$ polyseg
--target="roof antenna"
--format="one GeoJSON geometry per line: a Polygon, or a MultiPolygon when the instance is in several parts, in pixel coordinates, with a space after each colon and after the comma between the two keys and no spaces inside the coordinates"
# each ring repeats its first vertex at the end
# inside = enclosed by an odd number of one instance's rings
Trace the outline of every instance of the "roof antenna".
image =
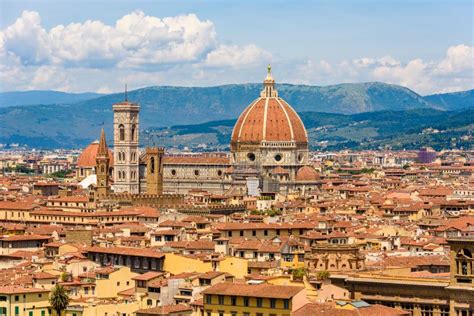
{"type": "Polygon", "coordinates": [[[125,85],[125,99],[126,103],[128,100],[127,85],[126,83],[125,85]]]}

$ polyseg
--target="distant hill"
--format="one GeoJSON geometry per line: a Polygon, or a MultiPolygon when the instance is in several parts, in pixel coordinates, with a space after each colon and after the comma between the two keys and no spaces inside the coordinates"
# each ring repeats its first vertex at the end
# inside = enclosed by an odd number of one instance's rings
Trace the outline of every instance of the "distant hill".
{"type": "MultiPolygon", "coordinates": [[[[470,137],[474,127],[474,109],[467,110],[460,112],[448,112],[429,109],[416,109],[418,110],[374,112],[350,115],[312,112],[301,112],[300,115],[307,129],[312,149],[327,149],[331,150],[350,149],[376,149],[380,148],[405,149],[417,149],[423,146],[431,146],[438,150],[450,148],[472,148],[474,141],[470,137]]],[[[231,135],[235,120],[222,120],[193,125],[183,125],[164,128],[150,128],[143,133],[142,141],[144,145],[156,143],[168,147],[173,147],[179,149],[189,148],[195,150],[228,150],[231,135]]]]}
{"type": "Polygon", "coordinates": [[[95,98],[102,96],[102,94],[94,93],[70,93],[55,91],[51,91],[33,90],[31,91],[7,92],[0,93],[0,107],[23,105],[50,104],[55,104],[74,103],[95,98]]]}
{"type": "Polygon", "coordinates": [[[436,94],[424,97],[424,99],[433,104],[443,109],[450,110],[457,110],[471,108],[474,106],[474,89],[466,91],[441,94],[436,94]]]}
{"type": "MultiPolygon", "coordinates": [[[[107,134],[111,137],[112,121],[112,104],[124,99],[123,92],[75,102],[52,102],[52,99],[44,100],[33,105],[0,107],[0,144],[18,143],[34,147],[82,147],[98,137],[101,127],[104,126],[107,134]]],[[[140,103],[141,108],[140,123],[142,129],[180,125],[187,125],[215,121],[235,119],[251,101],[258,97],[262,88],[261,84],[238,84],[212,87],[149,87],[128,92],[128,99],[140,103]]],[[[298,112],[321,112],[351,115],[361,113],[379,111],[406,111],[420,109],[433,109],[446,110],[462,108],[457,104],[449,104],[460,99],[444,97],[445,103],[435,104],[407,88],[383,83],[342,84],[324,87],[299,85],[277,84],[279,95],[289,102],[298,112]]],[[[28,101],[20,95],[29,92],[19,92],[19,104],[28,101]]]]}

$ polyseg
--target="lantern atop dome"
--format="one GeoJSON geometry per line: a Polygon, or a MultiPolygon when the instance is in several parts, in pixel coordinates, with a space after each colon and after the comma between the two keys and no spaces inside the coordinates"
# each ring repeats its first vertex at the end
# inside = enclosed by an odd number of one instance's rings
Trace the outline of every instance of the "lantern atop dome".
{"type": "Polygon", "coordinates": [[[271,73],[271,66],[270,63],[267,67],[267,75],[264,81],[264,88],[261,92],[261,97],[264,98],[274,97],[278,97],[278,93],[276,89],[275,88],[275,81],[272,76],[271,73]]]}

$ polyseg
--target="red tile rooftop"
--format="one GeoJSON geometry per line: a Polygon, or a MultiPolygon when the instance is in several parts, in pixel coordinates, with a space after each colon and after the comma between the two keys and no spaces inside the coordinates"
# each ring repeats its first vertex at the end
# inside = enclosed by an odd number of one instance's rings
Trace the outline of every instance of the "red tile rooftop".
{"type": "Polygon", "coordinates": [[[168,315],[171,313],[189,312],[187,311],[192,312],[192,307],[183,304],[179,304],[177,305],[167,305],[159,307],[155,307],[143,309],[138,309],[140,310],[135,311],[135,314],[154,315],[168,315]]]}
{"type": "Polygon", "coordinates": [[[10,235],[12,236],[2,237],[0,239],[2,241],[21,241],[40,240],[48,240],[53,238],[51,236],[37,235],[10,235]]]}
{"type": "Polygon", "coordinates": [[[202,292],[204,294],[225,295],[240,296],[254,297],[269,298],[273,298],[290,299],[304,289],[304,287],[292,286],[278,285],[262,284],[252,285],[235,283],[223,282],[215,285],[207,289],[202,292]]]}
{"type": "Polygon", "coordinates": [[[158,277],[164,276],[165,274],[161,272],[150,272],[152,271],[141,274],[132,278],[132,280],[141,281],[148,281],[158,277]]]}
{"type": "Polygon", "coordinates": [[[20,286],[16,286],[10,285],[12,286],[0,286],[0,294],[18,294],[37,293],[48,293],[49,291],[50,290],[37,288],[32,288],[20,286]]]}
{"type": "Polygon", "coordinates": [[[160,258],[164,258],[165,254],[156,251],[151,249],[136,248],[124,247],[102,247],[94,246],[92,247],[87,247],[84,249],[86,252],[101,253],[124,255],[143,257],[160,258]]]}

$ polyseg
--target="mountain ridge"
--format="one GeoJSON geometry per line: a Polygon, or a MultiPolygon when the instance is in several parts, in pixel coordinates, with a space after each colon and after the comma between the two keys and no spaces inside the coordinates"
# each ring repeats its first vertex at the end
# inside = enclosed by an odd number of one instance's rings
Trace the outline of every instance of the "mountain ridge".
{"type": "Polygon", "coordinates": [[[65,103],[73,103],[91,99],[99,97],[103,95],[98,93],[90,92],[77,93],[49,90],[30,90],[26,91],[16,91],[0,92],[0,107],[19,106],[23,106],[34,105],[44,103],[50,104],[65,103]]]}
{"type": "MultiPolygon", "coordinates": [[[[82,147],[98,136],[101,128],[105,127],[107,134],[111,133],[113,117],[112,104],[123,101],[124,93],[115,93],[73,103],[47,104],[40,104],[21,106],[0,107],[0,144],[17,143],[43,147],[48,139],[53,147],[82,147]]],[[[128,91],[128,99],[139,103],[141,107],[140,127],[145,130],[151,127],[160,127],[180,125],[189,125],[219,120],[236,119],[247,105],[260,95],[261,84],[233,84],[213,87],[194,87],[156,86],[128,91]]],[[[368,112],[392,110],[403,111],[428,108],[438,110],[446,110],[448,101],[440,105],[432,104],[410,89],[399,86],[375,82],[359,84],[341,84],[321,87],[304,85],[276,84],[279,95],[299,112],[318,112],[337,113],[349,115],[368,112]]],[[[472,104],[471,94],[462,94],[453,99],[464,104],[472,104]]]]}

